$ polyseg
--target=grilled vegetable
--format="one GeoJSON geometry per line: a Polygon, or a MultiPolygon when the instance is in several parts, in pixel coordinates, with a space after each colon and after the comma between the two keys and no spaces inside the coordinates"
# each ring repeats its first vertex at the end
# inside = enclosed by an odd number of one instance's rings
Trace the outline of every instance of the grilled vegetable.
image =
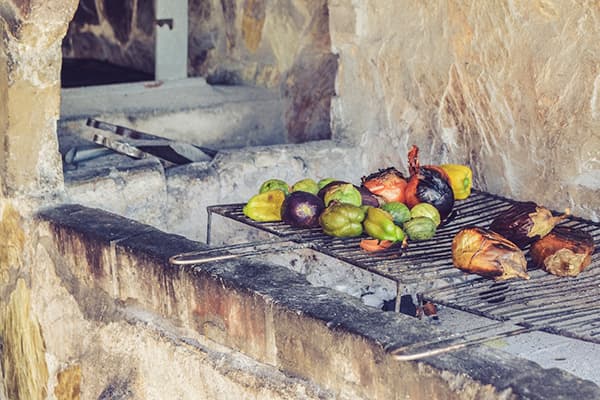
{"type": "Polygon", "coordinates": [[[362,205],[364,206],[379,207],[380,203],[377,197],[370,192],[370,191],[363,187],[359,187],[355,185],[355,188],[360,192],[362,200],[362,205]]]}
{"type": "Polygon", "coordinates": [[[336,180],[333,180],[325,185],[318,191],[317,196],[321,198],[324,202],[325,194],[330,190],[332,190],[338,186],[346,184],[348,184],[348,182],[336,180]]]}
{"type": "Polygon", "coordinates": [[[411,215],[409,208],[405,204],[398,202],[390,202],[382,205],[381,208],[386,211],[390,213],[393,217],[394,223],[401,226],[402,224],[410,219],[411,215]]]}
{"type": "Polygon", "coordinates": [[[310,178],[306,178],[301,180],[294,183],[290,189],[290,192],[294,192],[301,191],[310,193],[315,195],[318,193],[319,189],[317,182],[310,178]]]}
{"type": "Polygon", "coordinates": [[[324,199],[324,203],[327,207],[332,201],[349,204],[356,206],[362,206],[362,197],[359,191],[350,183],[345,184],[341,184],[335,185],[328,189],[325,193],[323,199],[324,199]]]}
{"type": "Polygon", "coordinates": [[[376,239],[383,240],[388,240],[392,242],[404,241],[405,237],[405,234],[401,227],[395,225],[391,214],[381,208],[369,207],[367,210],[366,218],[363,222],[364,231],[370,236],[376,239]]]}
{"type": "Polygon", "coordinates": [[[315,227],[319,226],[319,222],[318,218],[325,208],[322,200],[314,194],[303,191],[296,191],[289,194],[285,199],[281,207],[281,216],[282,220],[292,226],[304,228],[315,227]]]}
{"type": "Polygon", "coordinates": [[[435,222],[431,219],[427,217],[421,216],[417,216],[419,217],[412,218],[408,221],[404,223],[403,227],[406,233],[411,240],[416,241],[431,239],[435,234],[436,230],[436,226],[435,222]]]}
{"type": "Polygon", "coordinates": [[[497,280],[505,280],[517,277],[525,279],[529,279],[526,269],[527,263],[523,253],[515,244],[497,233],[479,227],[463,228],[454,238],[452,245],[452,255],[454,266],[466,272],[497,280]]]}
{"type": "Polygon", "coordinates": [[[418,147],[414,145],[408,153],[410,177],[405,192],[406,204],[411,208],[420,203],[427,203],[431,204],[437,208],[440,214],[442,220],[446,219],[450,214],[454,205],[454,195],[447,174],[439,167],[429,165],[421,167],[418,158],[418,147]]]}
{"type": "Polygon", "coordinates": [[[260,222],[268,222],[281,221],[281,208],[286,196],[284,192],[280,190],[271,190],[252,196],[243,208],[244,215],[253,220],[260,222]]]}
{"type": "Polygon", "coordinates": [[[554,217],[551,211],[530,201],[528,202],[518,202],[502,213],[495,218],[490,225],[489,229],[505,237],[517,245],[521,249],[548,234],[554,227],[559,222],[567,216],[565,215],[554,217]]]}
{"type": "Polygon", "coordinates": [[[592,237],[589,233],[571,228],[559,226],[554,228],[551,232],[536,242],[531,246],[530,253],[532,259],[533,265],[543,269],[552,274],[559,276],[576,276],[586,268],[591,262],[591,256],[594,251],[594,242],[592,237]]]}
{"type": "Polygon", "coordinates": [[[380,170],[365,177],[361,177],[361,184],[373,194],[382,198],[386,202],[399,202],[404,203],[405,197],[404,193],[407,183],[407,181],[399,171],[393,167],[388,167],[390,168],[380,170]]]}
{"type": "Polygon", "coordinates": [[[319,180],[317,184],[318,184],[319,190],[328,185],[329,183],[334,182],[336,181],[341,182],[340,180],[333,178],[324,178],[320,180],[319,180]]]}
{"type": "Polygon", "coordinates": [[[439,226],[441,222],[441,217],[439,211],[432,205],[428,203],[419,203],[410,209],[410,214],[411,218],[421,217],[425,217],[431,219],[435,223],[435,227],[439,226]]]}
{"type": "Polygon", "coordinates": [[[368,252],[374,252],[383,250],[388,248],[392,246],[394,242],[388,240],[370,239],[361,239],[359,246],[364,250],[368,252]]]}
{"type": "Polygon", "coordinates": [[[288,184],[284,181],[280,179],[269,179],[262,183],[259,190],[259,193],[262,193],[273,190],[279,190],[283,191],[286,196],[289,193],[290,189],[288,184]]]}
{"type": "Polygon", "coordinates": [[[465,165],[453,164],[444,164],[439,167],[445,171],[448,176],[453,192],[455,200],[462,200],[468,198],[471,192],[472,186],[472,172],[471,168],[465,165]]]}
{"type": "Polygon", "coordinates": [[[330,206],[325,209],[319,218],[319,222],[325,234],[338,237],[353,237],[360,236],[363,231],[362,223],[365,218],[365,212],[362,208],[350,204],[346,204],[337,202],[333,202],[330,206]]]}

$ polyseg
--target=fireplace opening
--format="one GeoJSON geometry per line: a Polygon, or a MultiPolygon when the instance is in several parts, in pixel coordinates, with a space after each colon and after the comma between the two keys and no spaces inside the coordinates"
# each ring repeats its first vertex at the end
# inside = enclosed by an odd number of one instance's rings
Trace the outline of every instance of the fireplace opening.
{"type": "Polygon", "coordinates": [[[130,82],[137,82],[152,81],[155,75],[149,73],[133,69],[110,63],[110,62],[92,59],[72,58],[63,58],[62,62],[61,77],[61,88],[70,88],[125,83],[130,82]]]}

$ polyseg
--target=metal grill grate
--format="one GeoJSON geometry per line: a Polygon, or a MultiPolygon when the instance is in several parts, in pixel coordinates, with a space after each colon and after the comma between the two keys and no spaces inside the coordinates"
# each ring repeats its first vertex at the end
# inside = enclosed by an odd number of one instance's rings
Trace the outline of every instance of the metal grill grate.
{"type": "MultiPolygon", "coordinates": [[[[514,204],[513,200],[475,190],[468,200],[457,202],[451,216],[438,230],[433,239],[419,242],[411,242],[406,250],[397,245],[376,253],[366,253],[359,248],[360,238],[335,238],[323,234],[320,229],[297,229],[283,223],[258,223],[245,217],[242,212],[243,204],[221,205],[208,207],[209,214],[214,213],[236,220],[281,237],[290,236],[318,251],[392,280],[401,285],[414,285],[422,292],[425,300],[500,321],[508,321],[530,329],[541,330],[600,344],[600,224],[575,217],[569,217],[560,224],[578,228],[590,233],[595,241],[595,252],[590,266],[576,278],[557,277],[540,270],[529,270],[530,280],[515,280],[496,282],[463,272],[452,266],[451,243],[457,232],[464,227],[473,226],[487,227],[496,216],[514,204]]],[[[527,250],[526,257],[530,262],[527,250]]]]}

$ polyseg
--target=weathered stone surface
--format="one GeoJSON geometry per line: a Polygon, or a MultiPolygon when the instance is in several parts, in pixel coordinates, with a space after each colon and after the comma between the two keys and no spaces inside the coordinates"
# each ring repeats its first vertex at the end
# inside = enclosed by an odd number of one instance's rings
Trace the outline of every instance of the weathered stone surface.
{"type": "Polygon", "coordinates": [[[264,26],[266,14],[266,4],[265,0],[244,0],[241,33],[247,48],[250,52],[255,52],[259,47],[262,36],[262,31],[264,26]]]}
{"type": "Polygon", "coordinates": [[[492,349],[480,348],[429,358],[417,363],[396,361],[383,351],[388,345],[413,343],[439,334],[431,325],[400,314],[387,313],[364,306],[358,300],[326,288],[310,286],[302,276],[285,268],[264,263],[244,261],[206,264],[194,267],[168,267],[148,252],[156,252],[171,236],[151,229],[132,234],[138,223],[124,224],[123,218],[80,208],[71,216],[74,206],[64,206],[43,212],[38,234],[42,239],[37,260],[40,279],[35,279],[36,305],[42,326],[48,326],[56,314],[51,311],[60,304],[64,308],[62,324],[74,329],[70,335],[63,335],[58,328],[47,331],[48,352],[60,361],[75,355],[82,365],[83,398],[97,398],[101,393],[126,392],[133,398],[193,398],[198,393],[206,393],[206,398],[224,398],[211,390],[218,384],[228,397],[233,394],[268,398],[283,398],[300,389],[298,398],[368,399],[402,397],[436,399],[546,399],[551,392],[555,398],[596,398],[600,393],[599,387],[558,370],[546,370],[535,364],[492,349]],[[93,246],[106,247],[111,238],[122,237],[114,246],[114,257],[100,262],[113,267],[113,292],[95,286],[95,303],[88,300],[89,292],[82,291],[77,282],[95,285],[95,275],[73,281],[71,274],[81,269],[78,263],[61,244],[66,238],[56,232],[71,231],[70,241],[85,241],[92,245],[88,231],[104,232],[93,246]],[[303,380],[290,380],[273,374],[274,368],[236,356],[239,350],[303,380]],[[110,227],[109,232],[80,223],[86,218],[110,227]],[[305,385],[309,379],[315,386],[305,385]]]}
{"type": "MultiPolygon", "coordinates": [[[[79,369],[81,380],[81,399],[111,399],[116,398],[141,399],[195,399],[199,396],[209,399],[236,398],[259,399],[333,399],[327,391],[311,382],[288,376],[271,366],[259,363],[229,348],[225,348],[188,329],[186,319],[179,320],[171,312],[180,312],[177,308],[166,309],[163,302],[152,303],[161,296],[180,298],[179,307],[187,305],[190,298],[190,279],[179,272],[170,275],[164,267],[164,256],[170,251],[189,251],[198,248],[181,237],[168,237],[152,228],[112,215],[76,206],[66,205],[41,212],[39,216],[50,224],[40,224],[38,232],[40,239],[35,258],[36,276],[32,283],[35,292],[34,307],[45,330],[46,352],[57,378],[53,391],[58,395],[75,389],[66,382],[76,383],[79,369]],[[94,282],[80,276],[82,264],[68,253],[82,251],[63,247],[64,236],[57,232],[73,232],[68,241],[86,243],[92,247],[105,247],[112,241],[119,241],[119,257],[115,271],[115,286],[122,282],[124,299],[120,303],[110,287],[96,286],[94,282]],[[155,307],[170,316],[168,321],[152,311],[155,307]],[[148,273],[148,278],[125,273],[135,271],[148,273]],[[78,227],[85,229],[82,236],[74,232],[78,227]],[[77,360],[77,366],[66,367],[72,360],[77,360]],[[66,376],[66,370],[74,373],[66,376]]],[[[97,261],[108,266],[111,260],[97,261]]]]}
{"type": "Polygon", "coordinates": [[[422,147],[422,161],[428,163],[454,162],[472,165],[476,187],[517,198],[534,200],[556,209],[572,207],[573,213],[598,220],[600,183],[593,176],[600,176],[600,120],[599,116],[600,48],[600,8],[595,0],[576,3],[556,1],[534,1],[502,6],[488,2],[446,1],[434,4],[414,2],[363,3],[347,0],[332,0],[330,4],[332,46],[340,57],[340,67],[336,85],[339,97],[334,104],[334,135],[348,139],[363,147],[366,160],[371,169],[392,165],[405,167],[407,149],[414,143],[422,147]]]}
{"type": "Polygon", "coordinates": [[[129,40],[132,28],[133,20],[132,22],[134,2],[115,0],[103,0],[103,7],[106,19],[110,24],[116,38],[121,44],[126,44],[129,40]]]}
{"type": "Polygon", "coordinates": [[[0,89],[2,102],[0,116],[0,139],[3,144],[0,159],[0,180],[5,194],[10,195],[17,193],[45,193],[60,190],[62,186],[62,172],[59,158],[56,152],[57,144],[55,131],[59,108],[60,42],[66,31],[67,25],[76,7],[76,1],[69,0],[54,4],[48,4],[54,2],[19,2],[18,6],[24,8],[19,15],[9,3],[0,8],[0,13],[3,42],[0,59],[2,76],[0,80],[0,89]]]}
{"type": "Polygon", "coordinates": [[[57,375],[57,384],[54,389],[54,393],[57,399],[58,400],[79,400],[81,393],[81,366],[75,363],[60,371],[57,375]]]}
{"type": "Polygon", "coordinates": [[[45,358],[45,347],[40,326],[31,309],[31,290],[23,279],[19,279],[14,290],[10,295],[7,304],[3,307],[0,320],[0,335],[2,342],[1,362],[8,398],[41,400],[46,399],[48,375],[48,369],[45,358]]]}
{"type": "Polygon", "coordinates": [[[90,24],[95,25],[99,24],[100,20],[95,0],[80,0],[79,4],[72,21],[78,24],[90,24]]]}
{"type": "Polygon", "coordinates": [[[150,37],[154,33],[155,21],[154,23],[156,13],[154,8],[155,4],[154,0],[138,0],[137,5],[136,11],[137,15],[136,23],[137,29],[143,32],[150,37]]]}
{"type": "Polygon", "coordinates": [[[8,284],[10,269],[18,269],[21,265],[22,256],[25,249],[25,245],[26,237],[21,215],[14,207],[11,203],[6,203],[2,202],[0,205],[0,237],[2,237],[0,245],[0,284],[8,284]]]}
{"type": "MultiPolygon", "coordinates": [[[[329,38],[329,19],[326,1],[272,2],[261,0],[233,1],[212,0],[208,1],[190,1],[189,8],[190,15],[189,54],[191,76],[204,76],[210,84],[251,85],[278,89],[286,104],[285,119],[290,143],[331,138],[329,118],[330,100],[334,93],[334,82],[337,66],[335,57],[331,54],[329,38]]],[[[63,47],[63,54],[70,57],[99,58],[147,72],[153,72],[154,64],[153,9],[145,0],[137,3],[137,22],[131,30],[129,21],[133,0],[113,4],[108,2],[99,23],[73,21],[63,47]],[[107,31],[106,27],[113,25],[113,30],[107,31]]]]}
{"type": "Polygon", "coordinates": [[[154,9],[153,2],[143,1],[120,1],[104,0],[99,13],[97,8],[89,9],[81,4],[80,9],[86,9],[86,14],[81,10],[82,15],[96,13],[97,19],[86,17],[75,18],[70,24],[68,33],[63,42],[62,53],[64,57],[85,58],[98,59],[148,73],[154,73],[154,45],[155,41],[154,30],[154,9]]]}

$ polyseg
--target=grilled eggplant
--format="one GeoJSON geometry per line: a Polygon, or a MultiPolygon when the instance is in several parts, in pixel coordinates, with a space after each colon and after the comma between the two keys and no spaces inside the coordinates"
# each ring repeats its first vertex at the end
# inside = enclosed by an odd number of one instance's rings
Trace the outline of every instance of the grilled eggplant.
{"type": "Polygon", "coordinates": [[[490,225],[489,229],[505,237],[522,249],[548,234],[554,227],[554,226],[568,215],[554,216],[551,211],[530,201],[527,202],[518,202],[495,218],[490,225]]]}
{"type": "Polygon", "coordinates": [[[516,245],[504,237],[494,232],[479,227],[463,228],[454,238],[452,245],[452,256],[454,265],[461,270],[499,281],[514,278],[530,279],[527,273],[527,263],[523,253],[516,245]]]}
{"type": "Polygon", "coordinates": [[[591,256],[594,251],[594,242],[592,237],[589,233],[571,228],[559,226],[554,228],[548,235],[534,243],[531,247],[530,254],[532,259],[533,265],[557,276],[576,276],[588,266],[591,262],[591,256]]]}

